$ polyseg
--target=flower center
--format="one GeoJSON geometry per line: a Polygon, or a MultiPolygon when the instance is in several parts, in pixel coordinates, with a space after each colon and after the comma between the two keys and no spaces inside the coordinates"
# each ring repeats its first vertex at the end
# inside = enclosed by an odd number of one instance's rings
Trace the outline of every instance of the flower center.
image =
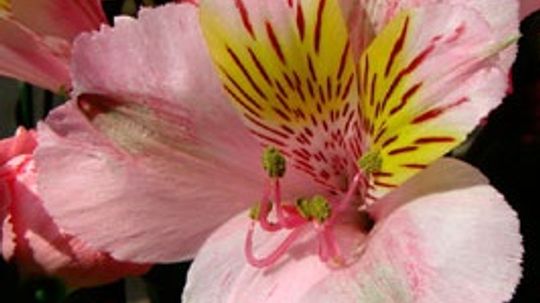
{"type": "Polygon", "coordinates": [[[244,248],[247,260],[253,266],[262,268],[273,264],[288,251],[289,247],[301,236],[307,227],[311,226],[317,234],[318,244],[318,253],[321,261],[341,265],[345,265],[346,261],[338,244],[334,231],[338,216],[351,208],[358,195],[365,187],[366,175],[378,169],[380,161],[375,153],[366,160],[362,158],[359,162],[360,171],[355,175],[349,185],[347,192],[339,199],[328,199],[322,195],[317,195],[310,197],[297,199],[295,204],[282,202],[280,178],[285,175],[286,160],[276,148],[268,148],[263,154],[263,166],[269,177],[269,181],[263,192],[262,200],[253,207],[250,212],[251,223],[248,229],[244,248]],[[257,226],[265,232],[271,233],[288,231],[287,236],[271,253],[262,258],[256,257],[253,248],[253,239],[255,230],[257,226]]]}

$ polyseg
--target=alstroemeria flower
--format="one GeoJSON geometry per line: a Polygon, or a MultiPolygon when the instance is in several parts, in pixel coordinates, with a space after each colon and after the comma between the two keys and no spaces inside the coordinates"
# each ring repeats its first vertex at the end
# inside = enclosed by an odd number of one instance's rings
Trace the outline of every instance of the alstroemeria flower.
{"type": "MultiPolygon", "coordinates": [[[[37,144],[34,132],[19,129],[14,137],[0,141],[0,221],[2,225],[0,232],[1,253],[6,261],[16,263],[20,273],[24,276],[49,275],[57,277],[63,280],[71,287],[91,286],[107,283],[128,275],[137,275],[145,272],[149,266],[117,261],[106,254],[94,250],[80,240],[61,231],[46,212],[36,187],[37,176],[33,156],[33,152],[37,144]]],[[[56,183],[59,188],[61,183],[56,183]]]]}
{"type": "Polygon", "coordinates": [[[190,302],[296,302],[302,300],[388,302],[502,302],[510,297],[520,275],[521,246],[516,215],[477,171],[456,161],[445,160],[424,171],[431,163],[462,142],[480,119],[501,102],[506,87],[510,53],[506,49],[517,36],[517,3],[499,0],[496,7],[513,17],[507,26],[484,1],[397,1],[387,7],[372,1],[340,4],[335,0],[304,1],[282,0],[208,0],[141,11],[138,21],[128,17],[116,18],[114,28],[105,27],[98,33],[84,34],[75,42],[73,62],[74,99],[54,112],[39,129],[40,145],[37,152],[40,186],[48,209],[60,226],[120,259],[158,262],[183,260],[194,255],[212,230],[237,213],[241,213],[210,237],[194,262],[185,298],[190,302]],[[66,182],[66,188],[56,189],[51,181],[66,182]],[[259,160],[264,154],[266,171],[259,160]]]}
{"type": "Polygon", "coordinates": [[[0,0],[0,58],[0,74],[6,76],[13,77],[48,89],[54,92],[70,89],[71,85],[69,70],[69,61],[71,57],[71,47],[74,39],[79,33],[98,29],[100,25],[107,22],[101,7],[101,0],[0,0]]]}

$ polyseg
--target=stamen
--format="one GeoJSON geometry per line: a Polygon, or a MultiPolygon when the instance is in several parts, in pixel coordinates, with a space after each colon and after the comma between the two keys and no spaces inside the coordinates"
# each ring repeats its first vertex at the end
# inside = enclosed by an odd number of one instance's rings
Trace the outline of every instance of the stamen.
{"type": "Polygon", "coordinates": [[[319,223],[323,223],[326,219],[330,217],[331,213],[332,213],[330,205],[327,200],[323,197],[317,195],[310,199],[298,199],[296,203],[297,208],[301,216],[308,220],[315,220],[319,223]]]}
{"type": "Polygon", "coordinates": [[[264,151],[262,160],[263,162],[263,167],[268,174],[272,178],[280,178],[284,176],[286,169],[286,161],[282,154],[277,149],[273,147],[269,147],[264,151]]]}
{"type": "Polygon", "coordinates": [[[286,253],[289,248],[302,233],[304,229],[300,228],[294,229],[290,232],[282,243],[272,252],[267,256],[260,259],[255,256],[253,250],[253,237],[255,226],[255,222],[251,222],[246,238],[244,250],[247,259],[250,264],[255,267],[262,268],[273,264],[282,256],[286,253]]]}
{"type": "Polygon", "coordinates": [[[372,173],[380,171],[381,168],[383,163],[382,162],[382,157],[381,157],[379,152],[377,151],[370,151],[364,155],[359,159],[357,164],[362,171],[366,177],[372,173]]]}

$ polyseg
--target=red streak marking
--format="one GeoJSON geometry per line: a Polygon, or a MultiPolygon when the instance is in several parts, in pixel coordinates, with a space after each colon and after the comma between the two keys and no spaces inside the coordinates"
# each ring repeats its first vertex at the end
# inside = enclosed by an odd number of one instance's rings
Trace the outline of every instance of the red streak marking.
{"type": "Polygon", "coordinates": [[[413,169],[423,169],[427,168],[427,165],[423,164],[417,164],[412,163],[408,164],[402,164],[401,166],[406,168],[413,169]]]}
{"type": "Polygon", "coordinates": [[[307,57],[309,70],[310,70],[310,73],[313,79],[313,81],[317,82],[318,81],[314,66],[310,55],[308,53],[307,57]]]}
{"type": "Polygon", "coordinates": [[[416,70],[431,52],[435,49],[435,45],[431,44],[425,49],[417,56],[416,56],[406,68],[399,72],[399,73],[392,83],[384,98],[383,107],[382,105],[382,110],[384,110],[389,99],[399,84],[401,82],[402,78],[416,70]]]}
{"type": "Polygon", "coordinates": [[[348,57],[348,52],[350,47],[350,43],[348,40],[345,46],[341,55],[341,58],[337,76],[337,80],[340,81],[343,74],[345,66],[346,60],[348,57]]]}
{"type": "Polygon", "coordinates": [[[392,177],[393,175],[394,174],[389,172],[385,172],[379,171],[381,172],[376,172],[372,173],[373,176],[378,178],[379,177],[392,177]]]}
{"type": "Polygon", "coordinates": [[[318,126],[318,121],[313,114],[310,114],[310,116],[312,123],[314,126],[318,126]]]}
{"type": "Polygon", "coordinates": [[[344,90],[341,96],[341,99],[344,100],[346,99],[350,92],[350,89],[352,84],[353,78],[353,74],[351,74],[348,79],[344,90]]]}
{"type": "Polygon", "coordinates": [[[331,100],[332,98],[332,85],[330,77],[328,75],[327,80],[327,89],[326,87],[327,91],[327,96],[328,100],[331,100]]]}
{"type": "Polygon", "coordinates": [[[328,132],[328,126],[326,122],[326,120],[323,120],[322,122],[324,130],[327,132],[328,132]]]}
{"type": "Polygon", "coordinates": [[[398,185],[387,183],[382,182],[378,181],[376,181],[373,183],[377,186],[388,188],[396,188],[397,186],[398,185]]]}
{"type": "Polygon", "coordinates": [[[289,127],[286,125],[280,125],[281,128],[290,134],[293,135],[295,134],[294,130],[293,130],[289,127]]]}
{"type": "Polygon", "coordinates": [[[305,21],[303,12],[302,7],[300,3],[298,3],[297,6],[297,10],[296,23],[301,41],[303,41],[305,36],[305,21]]]}
{"type": "Polygon", "coordinates": [[[409,21],[409,16],[407,16],[405,21],[400,35],[398,39],[395,43],[386,66],[385,73],[385,77],[388,77],[394,62],[398,54],[402,51],[406,37],[408,29],[409,21]]]}
{"type": "Polygon", "coordinates": [[[233,99],[236,102],[243,108],[253,115],[259,118],[260,119],[261,117],[257,112],[241,100],[241,98],[232,91],[228,86],[224,85],[224,88],[233,99]]]}
{"type": "Polygon", "coordinates": [[[389,145],[394,142],[398,139],[398,135],[394,136],[386,140],[382,145],[383,148],[387,147],[389,145]]]}
{"type": "Polygon", "coordinates": [[[298,150],[294,149],[296,150],[293,150],[293,154],[294,154],[299,157],[307,161],[309,161],[311,157],[311,155],[307,155],[303,153],[298,150]]]}
{"type": "Polygon", "coordinates": [[[277,87],[279,92],[285,97],[283,98],[288,98],[288,96],[285,90],[281,84],[278,80],[274,80],[275,83],[277,87]]]}
{"type": "Polygon", "coordinates": [[[382,137],[386,131],[387,129],[387,127],[384,127],[380,129],[379,130],[374,140],[375,145],[377,142],[378,144],[378,142],[382,137]]]}
{"type": "Polygon", "coordinates": [[[372,106],[374,105],[375,92],[377,80],[377,73],[374,73],[373,76],[371,83],[370,97],[369,101],[371,107],[372,106]]]}
{"type": "Polygon", "coordinates": [[[252,50],[251,48],[248,48],[248,51],[252,60],[255,64],[258,70],[265,80],[270,86],[272,86],[272,82],[264,67],[252,50]]]}
{"type": "Polygon", "coordinates": [[[294,84],[289,76],[284,72],[282,72],[283,75],[285,79],[291,90],[295,90],[295,88],[294,84]]]}
{"type": "Polygon", "coordinates": [[[406,105],[408,101],[419,89],[422,85],[422,82],[416,84],[407,91],[403,96],[399,104],[395,107],[391,109],[389,115],[393,115],[401,110],[406,105]]]}
{"type": "Polygon", "coordinates": [[[448,105],[435,108],[421,114],[415,118],[413,119],[411,123],[414,124],[422,123],[429,120],[436,118],[445,112],[450,109],[458,106],[470,100],[466,97],[464,97],[460,99],[453,103],[448,105]]]}
{"type": "Polygon", "coordinates": [[[306,81],[309,93],[311,97],[311,98],[315,98],[315,94],[314,91],[313,86],[310,79],[308,78],[307,77],[306,81]]]}
{"type": "Polygon", "coordinates": [[[350,109],[350,103],[346,103],[344,107],[342,108],[341,115],[342,117],[346,117],[348,113],[348,112],[350,109]]]}
{"type": "Polygon", "coordinates": [[[346,134],[349,131],[352,120],[352,119],[354,116],[354,112],[351,112],[348,117],[346,122],[344,130],[346,134]]]}
{"type": "Polygon", "coordinates": [[[250,116],[251,115],[244,114],[245,117],[250,121],[261,128],[273,134],[282,138],[287,139],[289,138],[289,135],[282,132],[273,128],[250,116]]]}
{"type": "Polygon", "coordinates": [[[441,143],[451,143],[456,141],[456,139],[452,137],[421,137],[423,138],[419,138],[413,143],[418,144],[422,144],[441,143]]]}
{"type": "Polygon", "coordinates": [[[254,130],[250,129],[249,131],[256,136],[262,139],[275,144],[282,147],[286,147],[287,145],[281,141],[280,141],[276,139],[265,135],[258,132],[254,130]]]}
{"type": "Polygon", "coordinates": [[[314,45],[315,51],[318,55],[320,48],[321,35],[322,27],[322,21],[323,13],[326,2],[326,0],[320,0],[319,5],[317,13],[317,18],[315,26],[314,41],[314,45]]]}
{"type": "Polygon", "coordinates": [[[266,95],[262,92],[261,88],[257,85],[243,64],[234,51],[227,46],[227,51],[237,66],[242,72],[253,88],[261,98],[267,100],[267,99],[266,95]]]}
{"type": "Polygon", "coordinates": [[[320,99],[323,104],[326,104],[326,99],[325,95],[321,86],[319,85],[318,87],[319,91],[319,95],[320,99]]]}
{"type": "Polygon", "coordinates": [[[364,65],[363,82],[362,84],[364,92],[365,91],[367,91],[368,87],[369,71],[370,73],[369,57],[367,53],[366,52],[364,63],[365,61],[364,65]]]}
{"type": "Polygon", "coordinates": [[[291,7],[292,9],[293,4],[293,0],[288,0],[288,4],[290,8],[291,7]]]}
{"type": "Polygon", "coordinates": [[[288,122],[291,122],[291,118],[281,110],[279,108],[273,107],[272,108],[280,117],[288,122]]]}
{"type": "Polygon", "coordinates": [[[411,152],[416,150],[419,148],[416,146],[409,146],[405,147],[394,149],[388,152],[388,155],[394,155],[411,152]]]}
{"type": "Polygon", "coordinates": [[[310,128],[305,127],[304,130],[307,135],[311,137],[315,136],[314,135],[310,128]]]}
{"type": "Polygon", "coordinates": [[[320,173],[320,177],[324,179],[324,180],[328,180],[330,178],[330,174],[327,171],[323,170],[320,173]]]}
{"type": "Polygon", "coordinates": [[[285,56],[284,55],[278,41],[271,24],[267,21],[266,20],[265,26],[266,24],[266,29],[268,37],[275,52],[278,57],[283,64],[286,64],[285,56]]]}
{"type": "Polygon", "coordinates": [[[314,169],[312,165],[302,160],[296,160],[295,162],[299,165],[300,165],[309,170],[313,171],[314,169]]]}
{"type": "Polygon", "coordinates": [[[342,84],[341,82],[338,82],[336,89],[335,95],[338,96],[339,96],[341,92],[342,84]]]}
{"type": "Polygon", "coordinates": [[[284,99],[278,94],[276,94],[276,97],[280,103],[284,108],[287,112],[291,113],[292,112],[290,108],[284,99]]]}
{"type": "Polygon", "coordinates": [[[252,37],[254,39],[256,39],[253,29],[252,25],[249,19],[249,15],[247,10],[242,0],[235,0],[235,4],[239,12],[244,26],[249,33],[252,37]]]}

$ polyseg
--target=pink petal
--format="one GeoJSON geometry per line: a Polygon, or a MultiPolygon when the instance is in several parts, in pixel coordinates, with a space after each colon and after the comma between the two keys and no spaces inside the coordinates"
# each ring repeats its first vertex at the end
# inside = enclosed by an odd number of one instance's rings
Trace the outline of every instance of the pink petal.
{"type": "Polygon", "coordinates": [[[51,275],[62,279],[72,287],[91,286],[110,282],[127,275],[137,275],[145,272],[150,266],[130,263],[124,263],[116,261],[109,256],[89,248],[86,244],[70,235],[61,232],[43,208],[42,201],[36,189],[36,172],[28,140],[34,137],[32,133],[20,130],[15,138],[0,141],[0,151],[11,145],[10,151],[18,150],[18,153],[11,153],[10,159],[0,165],[0,185],[1,207],[5,214],[1,217],[2,231],[0,235],[2,254],[5,260],[15,262],[22,275],[51,275]],[[21,148],[23,143],[27,149],[21,148]]]}
{"type": "Polygon", "coordinates": [[[97,29],[102,24],[107,23],[105,15],[102,9],[101,0],[72,0],[68,1],[62,0],[10,0],[11,4],[11,12],[16,19],[42,36],[46,37],[51,36],[60,38],[70,42],[80,33],[97,29]]]}
{"type": "MultiPolygon", "coordinates": [[[[378,222],[366,241],[363,252],[355,264],[345,269],[331,269],[320,262],[308,238],[294,246],[282,261],[267,269],[256,269],[247,264],[242,253],[242,246],[248,221],[247,214],[241,214],[223,226],[209,238],[192,265],[184,295],[184,303],[199,302],[389,302],[456,302],[493,303],[508,301],[520,277],[520,262],[522,251],[516,214],[505,202],[501,195],[485,183],[485,178],[476,170],[455,160],[444,160],[437,163],[411,180],[401,189],[393,193],[398,197],[403,191],[401,206],[378,222]],[[465,175],[471,184],[456,178],[465,175]]],[[[261,236],[259,250],[274,246],[279,242],[279,234],[265,237],[261,236]]],[[[361,233],[350,230],[340,235],[353,239],[361,237],[361,233]]]]}
{"type": "MultiPolygon", "coordinates": [[[[486,20],[496,34],[498,40],[504,41],[519,36],[518,27],[519,23],[518,14],[518,3],[521,1],[511,0],[412,0],[389,0],[385,1],[373,0],[363,0],[363,5],[359,8],[364,10],[371,21],[376,32],[381,31],[388,22],[403,9],[423,6],[427,4],[440,3],[438,4],[461,5],[466,6],[475,10],[486,20]]],[[[500,64],[504,71],[508,71],[515,58],[516,47],[511,45],[500,57],[500,64]]]]}
{"type": "Polygon", "coordinates": [[[101,8],[101,0],[76,0],[72,1],[54,0],[10,0],[7,10],[0,8],[0,55],[3,59],[0,63],[0,74],[29,82],[56,92],[69,89],[71,85],[68,68],[68,64],[71,54],[71,44],[74,38],[82,32],[96,29],[106,20],[101,8]]]}
{"type": "MultiPolygon", "coordinates": [[[[0,74],[11,77],[17,78],[48,89],[54,91],[69,87],[68,57],[63,53],[58,53],[47,44],[43,39],[34,32],[19,22],[10,18],[6,18],[0,17],[0,56],[2,59],[0,62],[0,74]]],[[[61,40],[55,42],[63,48],[69,48],[66,42],[61,40]]]]}
{"type": "Polygon", "coordinates": [[[0,140],[0,165],[5,163],[17,155],[26,154],[32,154],[37,144],[35,131],[29,131],[21,127],[16,131],[15,136],[7,139],[0,140]]]}
{"type": "Polygon", "coordinates": [[[522,19],[526,17],[533,12],[540,10],[540,2],[536,0],[521,0],[520,3],[520,9],[519,13],[520,19],[522,19]]]}
{"type": "Polygon", "coordinates": [[[498,41],[490,27],[476,11],[464,6],[432,4],[402,11],[378,34],[361,58],[359,70],[364,72],[361,77],[361,90],[362,126],[370,152],[378,152],[382,160],[380,175],[374,177],[371,195],[381,197],[431,163],[459,145],[487,114],[501,102],[507,87],[507,76],[495,62],[506,41],[498,41]]]}
{"type": "MultiPolygon", "coordinates": [[[[61,226],[98,248],[109,252],[118,259],[141,261],[176,261],[191,258],[210,232],[235,213],[250,206],[260,198],[265,178],[260,161],[262,150],[227,103],[213,70],[200,33],[196,8],[189,3],[142,10],[138,20],[126,17],[117,17],[114,28],[105,27],[98,33],[82,35],[75,44],[73,65],[75,93],[79,98],[52,113],[46,123],[39,127],[40,145],[37,158],[40,175],[40,188],[46,198],[46,207],[61,226]],[[54,184],[65,184],[61,189],[54,184]]],[[[291,169],[284,182],[290,195],[296,195],[306,191],[305,181],[296,177],[291,169]]]]}

